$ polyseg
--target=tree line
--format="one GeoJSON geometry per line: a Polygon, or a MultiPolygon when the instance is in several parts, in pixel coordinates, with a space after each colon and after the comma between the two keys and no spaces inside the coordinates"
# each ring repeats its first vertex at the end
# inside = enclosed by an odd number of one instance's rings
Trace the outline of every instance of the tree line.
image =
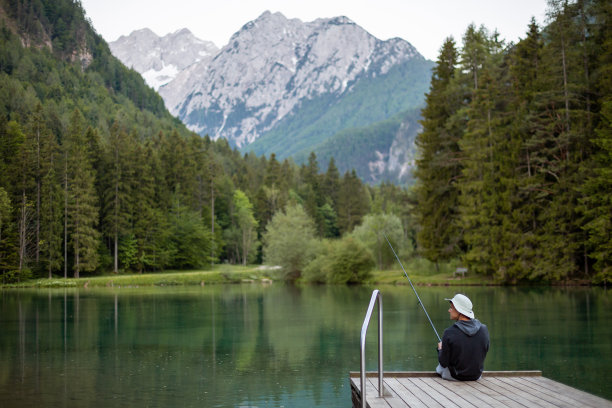
{"type": "Polygon", "coordinates": [[[472,271],[492,276],[503,282],[532,281],[558,281],[574,278],[609,282],[612,272],[612,176],[611,112],[612,106],[612,4],[608,1],[585,1],[550,0],[548,4],[547,25],[541,29],[532,18],[524,39],[506,46],[497,33],[470,24],[463,37],[463,47],[458,49],[453,38],[448,38],[441,48],[423,111],[423,130],[417,139],[420,156],[417,164],[418,240],[421,251],[429,259],[435,261],[461,257],[472,271]]]}
{"type": "Polygon", "coordinates": [[[58,134],[50,131],[43,107],[39,102],[24,121],[0,119],[1,156],[0,187],[0,269],[4,281],[17,280],[38,276],[75,276],[96,273],[201,268],[220,262],[243,264],[261,262],[263,255],[261,244],[267,228],[274,216],[290,214],[295,207],[306,220],[307,227],[296,227],[294,222],[300,217],[293,215],[284,225],[293,227],[289,233],[295,237],[307,235],[314,239],[337,238],[359,226],[366,215],[377,208],[379,213],[392,210],[402,214],[401,203],[410,199],[407,192],[393,185],[365,186],[353,171],[340,176],[332,158],[325,173],[320,171],[315,154],[311,155],[308,163],[299,167],[289,160],[278,162],[273,154],[269,159],[249,154],[242,155],[224,140],[215,141],[192,133],[183,136],[176,130],[166,133],[161,131],[141,140],[137,131],[122,126],[116,119],[107,133],[89,125],[79,108],[71,112],[65,129],[58,134]]]}
{"type": "MultiPolygon", "coordinates": [[[[4,282],[30,278],[134,271],[139,272],[167,269],[203,268],[217,262],[242,263],[262,262],[264,258],[287,265],[275,257],[273,248],[274,234],[266,232],[273,218],[298,213],[286,226],[305,217],[304,224],[290,230],[292,237],[304,236],[318,245],[352,232],[368,214],[393,212],[402,232],[397,237],[413,235],[409,192],[387,183],[376,187],[366,186],[353,171],[340,174],[332,157],[323,172],[313,152],[306,163],[299,167],[291,161],[240,153],[223,140],[214,141],[191,132],[164,109],[160,97],[132,70],[126,68],[112,56],[105,41],[93,31],[79,2],[68,0],[52,1],[8,0],[0,4],[8,18],[0,26],[0,273],[4,282]]],[[[298,278],[304,263],[298,271],[287,267],[286,279],[298,278]]],[[[368,254],[364,266],[374,263],[368,254]]],[[[377,263],[387,262],[380,255],[377,263]]]]}

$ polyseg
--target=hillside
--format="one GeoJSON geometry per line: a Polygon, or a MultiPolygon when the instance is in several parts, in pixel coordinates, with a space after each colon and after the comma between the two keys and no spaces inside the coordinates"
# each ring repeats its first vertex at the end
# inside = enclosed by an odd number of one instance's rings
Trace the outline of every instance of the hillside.
{"type": "MultiPolygon", "coordinates": [[[[215,262],[242,263],[262,262],[261,238],[269,222],[289,205],[302,211],[313,235],[337,238],[353,230],[369,212],[371,201],[379,192],[365,186],[354,174],[341,176],[336,172],[319,172],[316,160],[300,168],[291,162],[239,153],[224,138],[214,141],[190,131],[164,108],[162,98],[144,83],[142,77],[112,56],[106,43],[94,32],[79,3],[71,0],[1,1],[0,6],[0,280],[5,283],[43,276],[79,277],[110,273],[157,271],[168,269],[208,268],[215,262]]],[[[389,204],[405,199],[405,193],[391,185],[382,193],[394,198],[378,200],[389,204]]]]}
{"type": "MultiPolygon", "coordinates": [[[[410,185],[414,184],[413,170],[415,166],[416,150],[415,139],[422,126],[418,123],[420,116],[420,109],[413,109],[396,114],[392,118],[361,128],[350,128],[339,132],[312,149],[321,163],[328,163],[332,157],[338,170],[342,173],[355,169],[357,175],[366,182],[372,184],[387,182],[404,185],[410,185]]],[[[293,157],[299,163],[306,163],[308,156],[302,152],[293,157]]]]}
{"type": "MultiPolygon", "coordinates": [[[[0,52],[0,70],[2,77],[2,84],[13,92],[12,99],[28,101],[35,97],[46,107],[53,107],[60,118],[67,115],[74,107],[79,107],[90,124],[107,129],[110,121],[120,112],[133,123],[148,126],[153,123],[165,130],[178,129],[184,134],[188,131],[166,109],[160,96],[146,86],[141,76],[136,72],[127,68],[112,55],[106,42],[92,28],[85,18],[83,10],[79,3],[68,0],[41,2],[18,1],[17,7],[7,0],[0,2],[1,43],[0,52]]],[[[27,102],[17,106],[5,99],[3,105],[5,114],[10,113],[26,117],[33,106],[27,102]]]]}
{"type": "MultiPolygon", "coordinates": [[[[280,13],[265,12],[256,19],[247,23],[233,35],[229,43],[215,53],[211,53],[210,43],[195,38],[186,29],[160,38],[145,28],[111,43],[111,49],[127,66],[132,66],[147,77],[171,78],[163,72],[179,70],[159,91],[171,112],[175,114],[192,130],[215,139],[224,138],[243,151],[269,156],[273,153],[280,159],[292,157],[299,163],[329,138],[346,129],[366,127],[388,119],[401,112],[422,107],[433,63],[424,59],[410,43],[398,38],[382,41],[374,37],[356,23],[345,17],[320,19],[310,22],[286,18],[280,13]]],[[[381,179],[379,174],[362,171],[360,177],[371,182],[381,179]]],[[[368,152],[356,152],[355,163],[369,161],[368,152]]],[[[390,178],[397,183],[406,181],[398,179],[390,178]]],[[[391,140],[380,134],[381,140],[391,140]]],[[[391,150],[390,143],[383,150],[391,150]]],[[[379,135],[370,133],[371,138],[379,135]]]]}

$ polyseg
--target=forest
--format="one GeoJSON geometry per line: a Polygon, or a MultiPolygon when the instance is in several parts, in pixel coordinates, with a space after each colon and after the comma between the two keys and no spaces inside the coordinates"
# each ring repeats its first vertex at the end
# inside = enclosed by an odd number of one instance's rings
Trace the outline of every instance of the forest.
{"type": "MultiPolygon", "coordinates": [[[[209,267],[213,263],[258,263],[264,260],[263,243],[268,225],[274,215],[293,214],[283,228],[304,221],[291,235],[308,240],[297,270],[287,268],[286,278],[297,279],[304,265],[324,246],[321,240],[338,238],[354,229],[371,212],[394,212],[397,220],[403,217],[405,226],[410,226],[409,193],[394,185],[366,186],[353,171],[340,175],[332,158],[323,172],[313,153],[302,167],[288,160],[279,163],[273,154],[268,158],[237,152],[224,140],[214,141],[191,132],[165,110],[161,98],[134,72],[112,57],[106,43],[92,29],[79,2],[65,1],[4,1],[0,41],[0,267],[3,283],[36,277],[69,276],[209,267]]],[[[365,265],[374,264],[367,251],[365,265]]],[[[269,261],[276,262],[272,249],[269,261]]]]}
{"type": "Polygon", "coordinates": [[[451,37],[442,45],[422,114],[415,187],[407,188],[385,183],[373,187],[362,182],[353,170],[340,175],[333,158],[322,166],[313,152],[304,164],[232,150],[226,141],[197,136],[167,112],[160,97],[137,74],[114,58],[103,39],[93,30],[78,0],[0,0],[0,274],[4,283],[34,278],[204,268],[216,263],[283,265],[284,279],[353,284],[364,280],[371,268],[387,269],[395,260],[383,237],[387,236],[402,258],[422,256],[436,264],[457,259],[473,271],[502,283],[549,282],[579,279],[597,283],[611,280],[611,196],[612,42],[610,32],[611,5],[605,1],[550,1],[548,24],[541,28],[533,20],[521,42],[507,44],[484,27],[468,26],[460,49],[451,37]]]}
{"type": "Polygon", "coordinates": [[[422,117],[423,130],[416,139],[420,155],[416,174],[418,240],[420,252],[429,259],[436,261],[461,257],[471,270],[505,282],[536,281],[561,281],[574,278],[597,282],[609,282],[612,272],[612,30],[612,2],[599,0],[581,1],[552,0],[548,2],[547,25],[540,28],[533,19],[518,44],[505,44],[496,32],[472,25],[465,32],[461,49],[451,37],[441,47],[422,117]]]}

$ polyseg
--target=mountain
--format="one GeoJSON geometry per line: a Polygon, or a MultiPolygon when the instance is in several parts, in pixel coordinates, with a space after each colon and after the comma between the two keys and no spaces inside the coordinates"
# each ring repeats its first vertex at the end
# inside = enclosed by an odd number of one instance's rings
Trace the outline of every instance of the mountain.
{"type": "MultiPolygon", "coordinates": [[[[326,164],[333,157],[337,168],[343,171],[354,169],[359,177],[367,183],[374,184],[384,181],[405,185],[409,185],[413,183],[412,171],[415,167],[416,151],[415,139],[421,128],[420,121],[420,109],[413,109],[401,112],[386,120],[361,128],[348,128],[337,133],[322,143],[312,148],[321,163],[326,164]]],[[[307,162],[307,155],[305,151],[294,156],[294,160],[299,163],[307,162]]]]}
{"type": "MultiPolygon", "coordinates": [[[[373,125],[375,129],[386,128],[376,125],[401,113],[423,107],[425,93],[428,89],[433,63],[427,60],[407,41],[397,38],[384,41],[378,39],[346,17],[327,18],[305,23],[298,19],[288,19],[281,14],[267,12],[246,24],[213,56],[200,59],[185,54],[183,62],[184,69],[158,90],[168,109],[194,131],[214,139],[226,138],[232,146],[238,147],[244,152],[263,154],[275,153],[278,158],[295,157],[298,163],[312,151],[328,150],[321,145],[339,132],[349,129],[367,128],[373,125]]],[[[160,55],[158,66],[178,66],[164,58],[170,50],[182,48],[175,43],[167,42],[163,49],[140,31],[123,38],[124,54],[115,54],[127,65],[144,74],[150,73],[151,65],[139,66],[127,59],[126,55],[160,55]]],[[[385,161],[385,171],[365,174],[363,178],[375,183],[381,174],[387,171],[389,163],[385,161]]],[[[396,139],[382,138],[389,141],[379,153],[390,159],[389,150],[396,139]]],[[[353,157],[356,163],[362,162],[370,152],[358,151],[353,157]]],[[[411,129],[418,127],[417,118],[405,126],[411,129]]],[[[357,166],[350,167],[338,169],[343,172],[357,166]]],[[[111,43],[114,51],[119,44],[111,43]]],[[[378,134],[367,132],[373,138],[378,134]]]]}
{"type": "Polygon", "coordinates": [[[156,90],[174,79],[178,73],[182,71],[190,65],[197,62],[210,60],[219,50],[214,43],[198,39],[187,29],[182,29],[161,38],[148,28],[145,28],[134,32],[128,36],[121,36],[118,40],[109,43],[112,53],[127,66],[132,68],[141,74],[147,83],[156,90]]]}

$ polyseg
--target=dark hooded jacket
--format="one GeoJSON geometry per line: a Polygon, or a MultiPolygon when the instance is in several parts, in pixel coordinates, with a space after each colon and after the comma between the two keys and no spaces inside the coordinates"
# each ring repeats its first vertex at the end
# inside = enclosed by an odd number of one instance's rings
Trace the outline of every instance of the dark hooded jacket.
{"type": "Polygon", "coordinates": [[[476,380],[481,377],[484,367],[484,361],[489,348],[489,335],[487,327],[475,318],[468,321],[458,321],[444,331],[441,350],[438,350],[438,359],[441,366],[445,368],[448,367],[453,378],[463,381],[476,380]]]}

